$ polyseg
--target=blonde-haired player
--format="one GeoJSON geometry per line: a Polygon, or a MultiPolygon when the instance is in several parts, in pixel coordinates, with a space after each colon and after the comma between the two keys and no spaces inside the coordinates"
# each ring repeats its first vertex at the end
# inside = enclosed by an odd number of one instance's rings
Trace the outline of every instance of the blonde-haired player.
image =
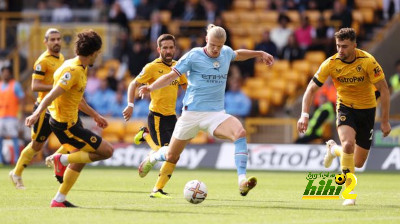
{"type": "Polygon", "coordinates": [[[194,48],[184,55],[178,62],[171,72],[165,75],[150,85],[143,86],[139,88],[139,94],[143,94],[154,91],[167,85],[182,75],[187,74],[188,82],[188,87],[183,102],[183,112],[177,123],[170,143],[168,147],[163,147],[156,152],[147,157],[141,165],[143,167],[142,172],[149,172],[151,165],[158,161],[165,161],[160,170],[159,178],[149,197],[170,197],[162,190],[169,180],[183,150],[188,142],[197,135],[200,130],[208,131],[208,133],[218,138],[231,140],[235,145],[235,162],[237,169],[239,187],[239,191],[242,196],[246,196],[251,189],[255,187],[258,180],[254,177],[247,178],[246,173],[248,154],[246,132],[239,120],[233,116],[225,113],[224,108],[224,97],[228,71],[231,61],[240,61],[258,57],[264,62],[269,65],[273,63],[273,57],[269,54],[262,51],[255,51],[242,49],[234,51],[229,47],[224,45],[226,38],[226,31],[221,27],[210,24],[207,30],[207,34],[205,38],[207,43],[205,47],[200,47],[194,48]]]}

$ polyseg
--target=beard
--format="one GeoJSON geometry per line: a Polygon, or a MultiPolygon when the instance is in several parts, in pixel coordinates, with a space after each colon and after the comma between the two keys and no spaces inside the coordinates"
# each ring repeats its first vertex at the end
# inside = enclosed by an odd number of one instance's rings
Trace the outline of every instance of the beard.
{"type": "Polygon", "coordinates": [[[61,49],[62,48],[58,45],[54,45],[56,46],[53,46],[52,51],[55,53],[59,53],[61,49]]]}

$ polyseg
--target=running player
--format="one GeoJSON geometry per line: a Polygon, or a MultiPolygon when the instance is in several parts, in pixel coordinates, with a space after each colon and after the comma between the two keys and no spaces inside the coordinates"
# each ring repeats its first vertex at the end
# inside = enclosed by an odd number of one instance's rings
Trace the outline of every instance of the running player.
{"type": "MultiPolygon", "coordinates": [[[[187,81],[186,77],[182,76],[175,81],[171,82],[169,86],[163,88],[153,92],[151,92],[151,102],[149,107],[148,124],[149,130],[145,127],[141,128],[141,129],[134,139],[135,144],[139,144],[143,141],[146,141],[153,150],[156,151],[162,146],[166,146],[170,141],[177,119],[175,109],[179,84],[186,90],[187,81]]],[[[162,76],[171,72],[172,68],[177,63],[173,59],[176,47],[175,36],[168,34],[161,34],[157,40],[157,50],[161,56],[144,67],[139,75],[129,84],[128,93],[128,106],[124,109],[123,114],[125,120],[128,121],[132,115],[134,104],[135,90],[139,85],[152,83],[162,76]]],[[[148,173],[139,172],[140,176],[143,177],[148,173]]]]}
{"type": "MultiPolygon", "coordinates": [[[[35,110],[39,104],[50,90],[53,88],[53,74],[61,65],[64,61],[64,56],[60,53],[61,49],[61,34],[57,29],[51,28],[46,31],[44,38],[44,43],[46,46],[47,50],[41,54],[34,64],[32,78],[32,82],[31,87],[33,92],[38,92],[38,97],[34,109],[35,110]]],[[[22,179],[22,174],[24,170],[30,163],[32,159],[42,148],[49,135],[51,134],[51,129],[49,123],[49,115],[48,111],[43,111],[36,123],[34,125],[31,131],[31,142],[23,149],[14,169],[8,173],[16,189],[25,189],[22,179]]],[[[57,151],[60,153],[66,153],[64,147],[62,147],[57,151]]]]}
{"type": "MultiPolygon", "coordinates": [[[[391,129],[389,121],[389,109],[390,105],[389,94],[389,90],[381,67],[372,55],[362,50],[357,49],[356,36],[354,29],[350,28],[342,28],[335,34],[337,53],[324,61],[309,84],[303,98],[302,113],[297,125],[298,131],[303,133],[307,130],[309,119],[309,110],[314,94],[323,84],[330,75],[337,90],[337,129],[341,143],[341,147],[336,144],[332,139],[327,142],[327,149],[324,161],[325,167],[329,167],[335,157],[340,156],[342,172],[345,174],[350,173],[354,173],[355,167],[362,168],[369,154],[372,138],[376,106],[377,106],[374,85],[380,93],[381,97],[381,129],[385,138],[390,133],[391,129]]],[[[342,205],[355,205],[355,199],[346,199],[342,205]]],[[[351,181],[346,181],[347,187],[351,181]]]]}
{"type": "Polygon", "coordinates": [[[40,115],[47,107],[50,112],[50,126],[62,145],[70,145],[78,150],[69,154],[54,154],[46,158],[46,165],[52,164],[56,170],[64,169],[68,164],[64,176],[64,180],[55,196],[51,202],[51,207],[77,207],[66,200],[66,196],[76,181],[81,171],[86,163],[90,163],[94,161],[103,160],[111,157],[113,153],[113,149],[110,143],[100,137],[88,129],[83,128],[82,123],[78,116],[78,109],[92,117],[99,127],[104,128],[108,125],[107,121],[87,104],[83,97],[87,81],[87,73],[88,67],[92,65],[99,54],[102,44],[101,37],[95,32],[91,30],[78,33],[75,45],[75,49],[76,57],[66,61],[63,64],[54,74],[54,84],[53,88],[42,101],[32,115],[26,118],[25,124],[30,127],[39,119],[40,115]]]}

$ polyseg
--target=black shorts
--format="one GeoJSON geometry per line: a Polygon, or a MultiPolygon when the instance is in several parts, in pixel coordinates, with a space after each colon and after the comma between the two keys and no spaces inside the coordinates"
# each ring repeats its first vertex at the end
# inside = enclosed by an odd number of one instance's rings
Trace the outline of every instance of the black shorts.
{"type": "Polygon", "coordinates": [[[159,146],[164,146],[168,145],[172,136],[177,120],[176,115],[165,116],[161,114],[154,112],[150,111],[149,115],[148,116],[148,125],[150,134],[155,144],[159,146]]]}
{"type": "MultiPolygon", "coordinates": [[[[31,132],[31,139],[41,143],[41,142],[45,142],[51,133],[52,131],[49,124],[50,114],[46,111],[44,111],[40,116],[36,123],[35,123],[31,132]]],[[[38,103],[35,103],[34,110],[35,111],[38,106],[38,103]]]]}
{"type": "Polygon", "coordinates": [[[342,104],[340,104],[337,110],[338,111],[337,116],[337,125],[338,127],[342,125],[347,125],[351,127],[355,130],[356,134],[356,144],[361,147],[365,149],[370,149],[372,141],[372,137],[374,124],[375,120],[375,114],[376,108],[364,109],[354,109],[346,106],[342,104]]]}
{"type": "Polygon", "coordinates": [[[79,117],[77,123],[72,126],[68,128],[68,124],[59,122],[54,119],[50,116],[50,125],[52,130],[57,137],[61,144],[68,144],[78,149],[83,149],[86,151],[93,151],[97,149],[100,145],[102,141],[102,138],[91,131],[87,129],[83,128],[81,120],[80,121],[79,117]]]}

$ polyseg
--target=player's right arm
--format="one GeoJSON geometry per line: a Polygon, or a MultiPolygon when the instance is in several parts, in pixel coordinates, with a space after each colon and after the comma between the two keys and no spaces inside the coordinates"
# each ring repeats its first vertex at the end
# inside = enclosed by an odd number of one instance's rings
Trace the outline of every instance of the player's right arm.
{"type": "Polygon", "coordinates": [[[300,133],[305,133],[308,127],[309,117],[309,110],[311,106],[314,96],[317,91],[323,84],[325,82],[329,75],[329,64],[330,58],[327,58],[321,65],[311,81],[310,81],[308,85],[305,93],[303,97],[302,106],[302,111],[300,119],[299,119],[297,124],[297,128],[300,133]]]}
{"type": "Polygon", "coordinates": [[[51,90],[43,99],[36,110],[35,110],[31,116],[27,117],[25,121],[25,125],[29,127],[34,124],[35,124],[38,119],[40,116],[40,115],[51,103],[53,101],[58,97],[64,93],[65,91],[62,87],[58,86],[57,86],[51,90]]]}
{"type": "Polygon", "coordinates": [[[319,86],[313,81],[315,80],[311,80],[308,85],[305,93],[303,97],[302,104],[302,111],[300,119],[299,119],[297,124],[297,128],[300,133],[305,133],[308,127],[309,117],[309,109],[311,105],[315,94],[319,88],[319,86]]]}
{"type": "Polygon", "coordinates": [[[136,89],[142,83],[137,82],[135,78],[129,85],[128,87],[127,96],[127,105],[123,111],[123,116],[126,122],[127,121],[131,118],[133,112],[134,106],[135,93],[136,89]]]}

